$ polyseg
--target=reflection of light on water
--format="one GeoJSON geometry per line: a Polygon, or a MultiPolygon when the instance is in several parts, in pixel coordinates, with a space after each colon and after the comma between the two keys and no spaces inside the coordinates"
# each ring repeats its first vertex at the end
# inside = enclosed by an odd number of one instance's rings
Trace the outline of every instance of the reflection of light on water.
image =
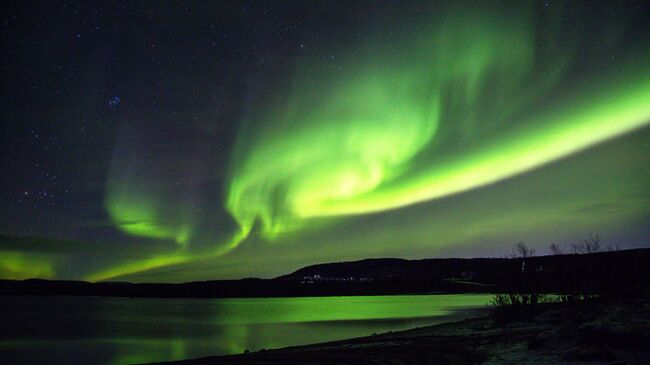
{"type": "Polygon", "coordinates": [[[155,362],[164,359],[175,360],[185,358],[184,347],[182,344],[183,352],[178,354],[179,357],[175,357],[174,353],[177,340],[146,339],[128,338],[121,338],[117,339],[111,339],[95,340],[95,342],[99,342],[110,348],[114,348],[116,353],[109,365],[124,365],[140,363],[155,362]]]}
{"type": "Polygon", "coordinates": [[[214,349],[219,348],[220,351],[226,351],[230,354],[241,353],[246,349],[245,346],[248,341],[249,332],[246,326],[237,326],[226,326],[223,328],[224,332],[222,336],[214,339],[215,344],[214,349]]]}
{"type": "Polygon", "coordinates": [[[451,294],[447,295],[383,296],[323,297],[275,298],[257,298],[221,299],[214,302],[218,307],[211,321],[216,324],[251,324],[294,323],[391,319],[406,319],[449,315],[455,308],[481,306],[487,304],[489,295],[479,294],[451,294]]]}
{"type": "Polygon", "coordinates": [[[215,341],[220,344],[214,348],[212,355],[222,354],[242,353],[246,349],[252,351],[256,350],[317,343],[371,335],[377,333],[402,330],[464,318],[472,313],[463,310],[486,307],[492,296],[484,294],[453,294],[449,295],[322,297],[274,298],[253,298],[221,299],[213,302],[219,308],[210,322],[224,325],[215,341]]]}
{"type": "Polygon", "coordinates": [[[449,295],[283,298],[201,299],[166,299],[78,297],[11,297],[0,301],[0,313],[7,314],[4,326],[0,326],[0,334],[12,341],[0,340],[0,351],[7,363],[41,363],[40,359],[48,359],[48,364],[92,363],[98,365],[119,365],[178,360],[198,357],[242,353],[247,349],[251,351],[324,342],[412,328],[465,318],[470,312],[454,312],[458,308],[476,308],[485,307],[492,295],[449,295]]]}
{"type": "Polygon", "coordinates": [[[171,341],[172,359],[175,360],[180,360],[186,358],[185,345],[185,340],[183,339],[172,339],[171,341]]]}

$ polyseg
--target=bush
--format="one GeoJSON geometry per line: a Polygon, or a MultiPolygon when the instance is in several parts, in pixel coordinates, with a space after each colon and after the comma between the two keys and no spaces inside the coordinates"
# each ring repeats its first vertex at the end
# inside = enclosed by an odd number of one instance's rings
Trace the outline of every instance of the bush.
{"type": "Polygon", "coordinates": [[[549,297],[545,294],[533,293],[497,293],[490,302],[490,306],[493,312],[496,316],[498,320],[507,322],[512,320],[525,319],[538,313],[539,308],[539,304],[545,303],[549,301],[549,297]]]}

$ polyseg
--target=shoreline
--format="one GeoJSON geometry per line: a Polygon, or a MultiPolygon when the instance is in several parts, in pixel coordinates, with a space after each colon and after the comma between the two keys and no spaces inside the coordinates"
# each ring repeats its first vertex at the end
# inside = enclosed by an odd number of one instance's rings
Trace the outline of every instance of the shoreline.
{"type": "Polygon", "coordinates": [[[261,364],[429,364],[455,365],[474,364],[582,364],[586,365],[607,364],[650,364],[650,299],[645,296],[638,298],[615,299],[609,298],[572,304],[556,303],[540,306],[536,314],[521,319],[504,322],[492,314],[486,316],[407,330],[323,343],[238,354],[156,363],[162,365],[261,364]]]}

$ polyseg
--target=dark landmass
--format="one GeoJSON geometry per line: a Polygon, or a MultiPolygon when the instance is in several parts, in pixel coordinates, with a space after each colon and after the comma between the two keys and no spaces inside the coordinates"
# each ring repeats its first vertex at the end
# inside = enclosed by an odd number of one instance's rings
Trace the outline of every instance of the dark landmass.
{"type": "Polygon", "coordinates": [[[636,288],[591,300],[572,303],[553,303],[542,305],[527,317],[504,322],[492,316],[348,340],[225,356],[209,357],[182,361],[159,363],[168,365],[263,364],[434,364],[444,365],[495,364],[577,364],[589,365],[602,364],[633,365],[650,364],[650,298],[647,287],[640,290],[636,288]]]}
{"type": "Polygon", "coordinates": [[[620,288],[622,284],[627,286],[650,281],[650,248],[583,254],[574,254],[517,258],[431,259],[414,260],[394,259],[368,259],[359,261],[313,265],[274,279],[252,279],[207,281],[170,284],[145,283],[141,284],[106,282],[94,283],[79,281],[55,281],[32,279],[22,281],[10,280],[0,280],[0,295],[87,295],[125,297],[182,297],[205,298],[242,297],[267,297],[412,294],[441,293],[492,292],[527,290],[532,284],[536,292],[575,293],[603,293],[620,288]]]}

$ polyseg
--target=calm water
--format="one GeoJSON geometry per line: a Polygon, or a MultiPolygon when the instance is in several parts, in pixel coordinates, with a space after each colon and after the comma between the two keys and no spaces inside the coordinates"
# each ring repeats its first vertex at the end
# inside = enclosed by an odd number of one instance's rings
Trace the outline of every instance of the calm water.
{"type": "Polygon", "coordinates": [[[182,359],[220,354],[241,353],[246,349],[255,350],[321,342],[405,329],[463,318],[473,313],[462,309],[484,307],[491,295],[458,295],[331,297],[227,299],[143,299],[88,297],[41,297],[35,296],[13,297],[0,297],[0,364],[124,364],[182,359]]]}

